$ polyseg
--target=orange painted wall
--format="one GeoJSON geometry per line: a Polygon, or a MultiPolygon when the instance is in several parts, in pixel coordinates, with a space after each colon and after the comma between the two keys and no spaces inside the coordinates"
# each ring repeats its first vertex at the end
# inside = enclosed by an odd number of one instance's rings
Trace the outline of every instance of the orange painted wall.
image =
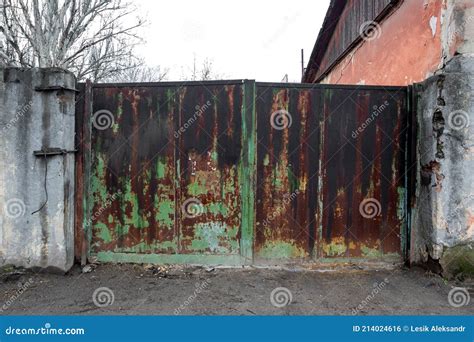
{"type": "Polygon", "coordinates": [[[441,65],[442,59],[441,36],[441,28],[442,0],[405,0],[395,11],[380,24],[379,37],[373,40],[363,42],[350,52],[321,82],[331,84],[403,85],[407,85],[424,80],[435,72],[441,65]]]}

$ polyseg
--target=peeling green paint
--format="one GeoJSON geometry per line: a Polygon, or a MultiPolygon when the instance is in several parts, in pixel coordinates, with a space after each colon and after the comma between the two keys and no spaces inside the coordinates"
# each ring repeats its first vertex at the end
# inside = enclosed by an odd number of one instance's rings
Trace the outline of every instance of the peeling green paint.
{"type": "Polygon", "coordinates": [[[238,245],[231,242],[238,232],[239,227],[232,229],[228,228],[225,223],[219,222],[207,222],[203,223],[197,223],[195,226],[195,238],[192,242],[191,249],[195,251],[203,251],[209,249],[211,252],[223,254],[238,252],[238,245]]]}
{"type": "Polygon", "coordinates": [[[170,229],[174,229],[175,204],[174,201],[167,199],[161,199],[161,201],[156,193],[155,195],[155,206],[156,210],[155,219],[159,224],[167,227],[170,229]]]}
{"type": "Polygon", "coordinates": [[[156,173],[157,179],[163,179],[166,177],[166,173],[167,163],[166,158],[158,158],[158,160],[156,164],[156,173]]]}
{"type": "Polygon", "coordinates": [[[225,195],[227,193],[231,194],[235,193],[236,189],[236,185],[234,182],[235,175],[235,171],[233,168],[229,170],[229,176],[226,180],[223,187],[223,195],[225,195]]]}
{"type": "Polygon", "coordinates": [[[94,226],[94,230],[96,231],[98,236],[104,243],[108,243],[112,242],[112,236],[106,224],[99,222],[97,222],[94,226]]]}
{"type": "Polygon", "coordinates": [[[208,193],[210,189],[206,186],[206,179],[202,178],[197,175],[195,181],[190,183],[187,187],[187,191],[191,196],[195,196],[204,195],[208,193]]]}
{"type": "Polygon", "coordinates": [[[259,254],[262,258],[273,259],[283,259],[300,258],[304,258],[308,256],[304,248],[301,248],[294,245],[294,240],[293,242],[279,241],[275,241],[270,244],[266,244],[261,250],[259,254]]]}
{"type": "Polygon", "coordinates": [[[221,215],[225,217],[229,214],[229,209],[226,204],[222,202],[217,202],[219,203],[211,203],[206,207],[207,211],[208,212],[214,215],[221,215]]]}
{"type": "Polygon", "coordinates": [[[279,190],[282,188],[283,184],[282,180],[283,178],[281,172],[279,171],[281,167],[279,167],[280,165],[280,163],[278,163],[273,171],[273,182],[272,184],[274,188],[279,190]]]}
{"type": "Polygon", "coordinates": [[[268,166],[270,163],[269,154],[266,154],[264,158],[263,163],[264,166],[268,166]]]}
{"type": "Polygon", "coordinates": [[[130,225],[120,225],[116,226],[116,231],[118,236],[121,237],[125,236],[129,233],[130,225]]]}
{"type": "Polygon", "coordinates": [[[92,193],[94,196],[94,203],[103,203],[107,200],[108,196],[108,192],[105,185],[105,164],[103,156],[100,154],[96,154],[96,160],[95,173],[92,177],[91,188],[92,193]]]}
{"type": "Polygon", "coordinates": [[[360,248],[361,248],[361,252],[363,257],[366,257],[373,258],[382,256],[383,254],[381,250],[377,248],[371,248],[363,244],[362,244],[360,248]]]}
{"type": "Polygon", "coordinates": [[[291,167],[288,167],[287,170],[287,175],[290,186],[289,192],[292,193],[299,189],[299,181],[298,179],[292,171],[291,167]]]}
{"type": "Polygon", "coordinates": [[[121,249],[121,253],[136,253],[153,252],[159,250],[163,251],[167,250],[170,252],[177,253],[177,240],[169,241],[160,241],[154,240],[151,244],[144,242],[140,242],[131,247],[125,247],[121,249]]]}
{"type": "Polygon", "coordinates": [[[118,123],[120,120],[123,114],[123,95],[120,91],[117,96],[118,104],[115,114],[116,118],[113,123],[111,128],[112,128],[114,134],[117,134],[119,129],[119,125],[118,123]]]}
{"type": "Polygon", "coordinates": [[[326,256],[332,257],[333,256],[343,256],[346,252],[347,250],[347,246],[344,241],[344,238],[337,238],[332,241],[332,242],[323,244],[323,250],[326,256]]]}
{"type": "Polygon", "coordinates": [[[147,221],[140,215],[139,210],[138,195],[132,192],[131,187],[131,179],[127,179],[125,184],[124,199],[122,210],[123,215],[125,224],[133,225],[138,228],[145,228],[149,226],[149,222],[147,221]]]}
{"type": "MultiPolygon", "coordinates": [[[[211,159],[213,162],[217,162],[218,160],[218,154],[216,150],[214,149],[215,150],[211,151],[211,159]]],[[[217,138],[216,136],[215,139],[217,138]]],[[[217,145],[217,142],[216,143],[217,145]]]]}

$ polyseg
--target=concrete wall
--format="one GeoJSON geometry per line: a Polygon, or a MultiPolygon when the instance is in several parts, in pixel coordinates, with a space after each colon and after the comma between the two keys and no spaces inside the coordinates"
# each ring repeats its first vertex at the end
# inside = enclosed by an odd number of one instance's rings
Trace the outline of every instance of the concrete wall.
{"type": "Polygon", "coordinates": [[[10,69],[0,69],[0,254],[0,265],[12,264],[16,266],[50,268],[66,271],[73,265],[73,229],[74,155],[68,154],[44,158],[34,156],[33,151],[47,147],[74,150],[74,119],[75,93],[68,90],[57,90],[57,87],[75,88],[75,76],[64,71],[54,69],[28,70],[10,69]],[[47,190],[48,199],[42,210],[33,214],[46,200],[45,185],[47,190]],[[45,182],[46,163],[47,165],[47,178],[45,182]]]}
{"type": "Polygon", "coordinates": [[[413,262],[425,261],[438,266],[440,272],[448,276],[464,273],[474,273],[474,92],[474,2],[452,0],[447,2],[444,19],[445,23],[442,42],[443,52],[443,67],[437,71],[437,75],[416,86],[418,101],[418,171],[416,203],[414,213],[411,258],[413,262]]]}
{"type": "Polygon", "coordinates": [[[435,73],[442,65],[442,22],[446,4],[441,0],[405,0],[393,13],[380,24],[373,38],[364,40],[334,67],[320,83],[335,84],[399,85],[407,85],[422,81],[435,73]]]}

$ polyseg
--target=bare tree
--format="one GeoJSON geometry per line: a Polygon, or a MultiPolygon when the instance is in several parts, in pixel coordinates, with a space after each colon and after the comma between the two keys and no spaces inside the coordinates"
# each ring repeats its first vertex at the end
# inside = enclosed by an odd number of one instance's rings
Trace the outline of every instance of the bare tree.
{"type": "Polygon", "coordinates": [[[215,74],[215,72],[213,70],[213,62],[207,58],[203,61],[202,66],[200,72],[200,79],[203,80],[210,80],[219,78],[219,75],[215,74]]]}
{"type": "Polygon", "coordinates": [[[163,69],[159,66],[148,66],[143,61],[142,65],[135,68],[124,69],[123,71],[113,76],[106,79],[107,82],[158,82],[166,80],[169,70],[167,69],[163,69]]]}
{"type": "Polygon", "coordinates": [[[143,25],[144,21],[138,17],[131,24],[125,25],[123,19],[134,15],[136,9],[129,3],[120,0],[0,0],[0,64],[7,66],[36,67],[56,67],[70,70],[75,73],[78,79],[90,78],[95,81],[99,81],[138,67],[142,65],[142,61],[134,56],[133,49],[141,40],[137,33],[137,29],[143,25]]]}
{"type": "Polygon", "coordinates": [[[209,58],[205,58],[202,62],[199,68],[198,63],[196,56],[194,54],[193,66],[189,73],[183,73],[180,79],[194,81],[199,80],[201,81],[222,79],[223,75],[219,74],[214,71],[213,62],[209,58]]]}

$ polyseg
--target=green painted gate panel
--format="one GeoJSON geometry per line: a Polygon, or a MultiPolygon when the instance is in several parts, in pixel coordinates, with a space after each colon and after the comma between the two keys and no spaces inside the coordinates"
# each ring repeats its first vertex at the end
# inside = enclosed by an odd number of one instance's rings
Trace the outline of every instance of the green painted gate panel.
{"type": "Polygon", "coordinates": [[[127,260],[126,255],[179,255],[190,262],[203,255],[217,255],[251,259],[251,247],[253,220],[253,199],[252,184],[254,163],[246,148],[254,148],[254,120],[252,108],[254,82],[232,81],[228,82],[137,84],[92,85],[91,126],[91,145],[90,149],[91,171],[89,179],[90,191],[87,197],[90,209],[86,216],[91,218],[87,224],[90,234],[89,252],[110,260],[127,260]]]}
{"type": "Polygon", "coordinates": [[[242,122],[243,88],[242,84],[213,85],[199,85],[183,87],[179,90],[179,115],[181,128],[178,132],[179,144],[177,148],[179,176],[178,180],[180,187],[179,204],[180,210],[179,220],[180,253],[203,254],[239,254],[242,222],[241,211],[242,199],[239,168],[242,158],[242,122]]]}
{"type": "Polygon", "coordinates": [[[90,180],[91,226],[91,252],[108,251],[128,253],[176,253],[178,249],[178,234],[176,226],[176,185],[175,180],[177,172],[175,155],[176,143],[174,136],[178,99],[176,88],[154,87],[117,87],[95,86],[93,90],[91,149],[91,176],[90,180]]]}

